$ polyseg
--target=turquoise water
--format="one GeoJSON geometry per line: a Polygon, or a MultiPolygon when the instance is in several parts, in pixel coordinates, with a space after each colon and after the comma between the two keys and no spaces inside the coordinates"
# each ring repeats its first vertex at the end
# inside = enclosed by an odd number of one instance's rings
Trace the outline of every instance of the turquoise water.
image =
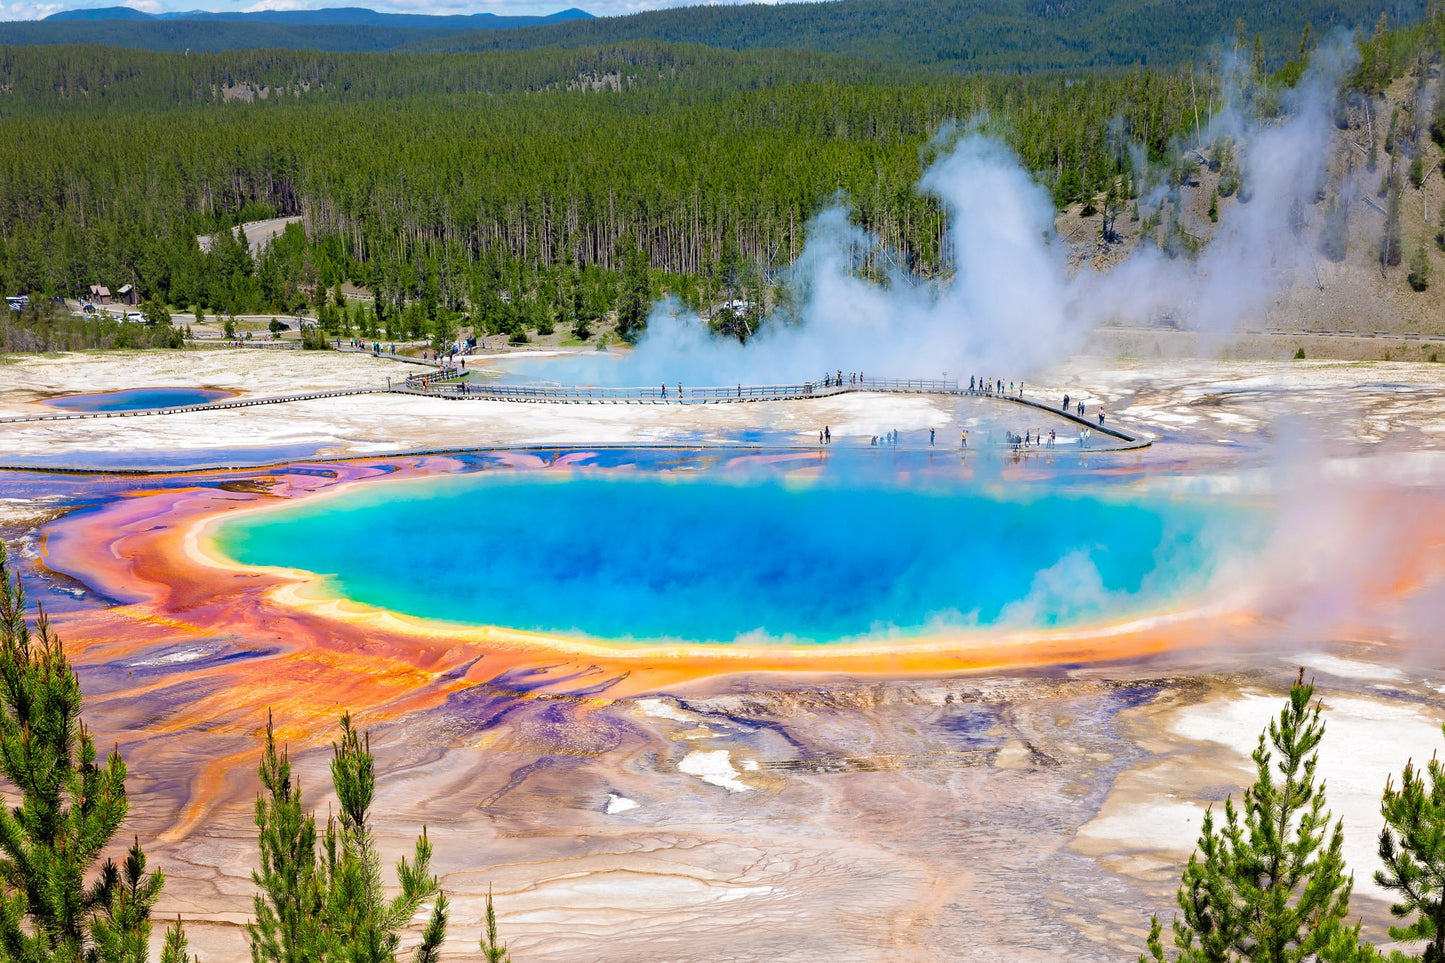
{"type": "Polygon", "coordinates": [[[155,408],[179,407],[201,404],[231,396],[231,392],[209,389],[187,388],[141,388],[91,394],[71,395],[45,400],[44,404],[66,410],[92,412],[141,410],[155,408]]]}
{"type": "Polygon", "coordinates": [[[1203,587],[1215,565],[1217,549],[1244,529],[1241,515],[1182,501],[1124,501],[1071,494],[1013,500],[974,490],[921,491],[886,485],[791,484],[718,478],[555,476],[525,473],[482,473],[363,485],[337,496],[225,521],[216,532],[220,550],[243,563],[301,569],[323,575],[333,594],[419,617],[613,639],[820,643],[920,634],[947,627],[1071,624],[1159,608],[1203,587]]]}

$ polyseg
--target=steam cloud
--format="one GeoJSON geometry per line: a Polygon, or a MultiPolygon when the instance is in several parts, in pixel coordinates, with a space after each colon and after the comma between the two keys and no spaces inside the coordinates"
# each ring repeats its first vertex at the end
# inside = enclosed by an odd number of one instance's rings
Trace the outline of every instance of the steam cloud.
{"type": "Polygon", "coordinates": [[[589,368],[578,380],[639,384],[684,381],[690,385],[795,382],[838,369],[893,377],[1024,377],[1079,350],[1095,326],[1109,320],[1148,325],[1167,315],[1188,327],[1224,337],[1242,320],[1260,315],[1274,293],[1310,264],[1310,224],[1325,175],[1335,91],[1354,51],[1343,40],[1317,50],[1301,83],[1287,94],[1283,120],[1261,125],[1234,108],[1221,111],[1202,134],[1203,143],[1227,135],[1238,145],[1241,178],[1253,197],[1230,207],[1198,259],[1173,258],[1149,245],[1105,273],[1086,267],[1071,275],[1065,246],[1054,234],[1052,201],[1005,145],[976,132],[965,133],[922,176],[918,188],[939,197],[947,213],[952,277],[930,283],[897,269],[879,284],[856,274],[858,252],[878,249],[877,241],[849,222],[847,210],[836,206],[818,215],[792,275],[796,320],[774,319],[745,345],[713,334],[704,321],[672,300],[657,304],[638,347],[621,363],[589,368]]]}

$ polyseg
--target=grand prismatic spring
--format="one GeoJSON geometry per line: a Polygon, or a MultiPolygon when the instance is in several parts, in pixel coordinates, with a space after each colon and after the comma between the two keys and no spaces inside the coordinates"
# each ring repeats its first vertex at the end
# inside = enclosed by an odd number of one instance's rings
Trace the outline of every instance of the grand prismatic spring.
{"type": "Polygon", "coordinates": [[[492,472],[369,486],[279,511],[250,514],[218,527],[212,538],[221,555],[252,565],[325,573],[324,593],[417,617],[621,641],[826,644],[994,625],[1055,626],[1164,606],[1208,583],[1215,551],[1245,543],[1246,525],[1222,509],[1162,500],[1139,503],[1078,496],[996,497],[967,488],[921,491],[902,486],[821,480],[786,486],[775,477],[740,471],[741,478],[579,475],[554,477],[492,472]],[[390,564],[441,518],[450,547],[421,554],[403,569],[390,564]]]}
{"type": "MultiPolygon", "coordinates": [[[[1166,912],[1204,810],[1248,781],[1252,742],[1299,664],[1319,678],[1331,726],[1322,761],[1356,875],[1354,911],[1377,933],[1389,911],[1369,879],[1383,779],[1439,744],[1445,683],[1432,647],[1445,564],[1445,502],[1438,494],[1437,376],[1431,368],[1320,363],[1082,362],[1039,378],[1044,409],[976,394],[858,392],[743,404],[546,404],[383,391],[239,408],[58,420],[42,398],[136,384],[202,385],[224,400],[375,388],[397,364],[359,354],[203,353],[177,372],[148,357],[14,362],[1,406],[9,467],[0,474],[0,527],[32,598],[48,608],[78,665],[97,742],[118,745],[133,772],[128,824],[169,878],[159,914],[182,917],[205,960],[246,960],[260,733],[271,713],[320,814],[336,717],[347,709],[371,732],[379,773],[376,819],[384,857],[401,855],[424,824],[437,847],[434,866],[453,901],[455,947],[473,947],[490,885],[515,960],[1048,959],[1112,960],[1136,955],[1151,912],[1166,912]],[[1079,442],[1080,423],[1048,410],[1065,391],[1108,413],[1125,437],[1079,442]],[[1012,445],[1008,434],[1042,431],[1057,444],[1012,445]],[[142,474],[82,470],[126,464],[142,474]]],[[[509,376],[496,360],[476,358],[477,386],[509,376]]]]}

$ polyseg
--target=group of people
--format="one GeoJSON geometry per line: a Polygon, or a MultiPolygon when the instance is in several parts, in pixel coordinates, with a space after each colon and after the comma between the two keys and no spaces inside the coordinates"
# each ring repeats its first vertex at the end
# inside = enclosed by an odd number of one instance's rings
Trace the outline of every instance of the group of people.
{"type": "Polygon", "coordinates": [[[985,379],[974,376],[970,378],[967,394],[988,397],[998,397],[1023,398],[1024,384],[1021,380],[1016,384],[1010,380],[1006,385],[1002,378],[985,379]]]}
{"type": "MultiPolygon", "coordinates": [[[[1104,406],[1100,405],[1097,410],[1097,423],[1102,426],[1106,420],[1106,412],[1104,406]]],[[[1060,410],[1067,413],[1070,412],[1070,404],[1071,400],[1070,395],[1066,393],[1063,398],[1060,410]]],[[[1077,417],[1081,419],[1085,418],[1086,414],[1086,404],[1081,401],[1077,403],[1077,417]]]]}
{"type": "Polygon", "coordinates": [[[1056,430],[1050,429],[1046,435],[1041,431],[1032,431],[1027,428],[1023,436],[1008,432],[1008,440],[1015,450],[1032,447],[1041,447],[1052,450],[1056,445],[1056,430]]]}
{"type": "MultiPolygon", "coordinates": [[[[843,372],[838,368],[833,374],[825,373],[825,387],[842,387],[843,383],[843,372]]],[[[861,386],[863,383],[863,374],[860,372],[850,372],[848,375],[848,384],[851,386],[861,386]]]]}
{"type": "MultiPolygon", "coordinates": [[[[870,445],[875,447],[882,446],[888,446],[897,447],[899,440],[899,432],[896,430],[890,430],[882,436],[871,436],[870,445]]],[[[932,438],[932,430],[930,430],[930,438],[932,438]]]]}

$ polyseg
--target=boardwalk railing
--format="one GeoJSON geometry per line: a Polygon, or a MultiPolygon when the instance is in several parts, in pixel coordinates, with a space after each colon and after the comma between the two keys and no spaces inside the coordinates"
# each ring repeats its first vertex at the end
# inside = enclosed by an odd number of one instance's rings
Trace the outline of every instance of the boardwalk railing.
{"type": "Polygon", "coordinates": [[[104,412],[68,412],[0,418],[0,424],[12,423],[177,414],[267,405],[386,391],[455,400],[580,404],[715,404],[804,400],[855,392],[902,393],[984,397],[1038,410],[1136,446],[1141,439],[1111,425],[1097,424],[1068,411],[1015,395],[971,391],[961,388],[957,382],[938,379],[840,379],[833,377],[787,385],[771,385],[619,387],[534,384],[503,384],[455,380],[466,374],[456,367],[414,375],[386,387],[337,389],[258,398],[237,398],[187,406],[104,412]]]}
{"type": "Polygon", "coordinates": [[[938,379],[840,379],[830,376],[823,379],[787,385],[679,386],[675,384],[643,387],[575,386],[540,384],[458,383],[422,386],[420,376],[392,386],[393,391],[459,400],[579,404],[708,404],[801,400],[854,392],[905,393],[979,397],[1006,402],[1042,411],[1102,434],[1134,445],[1140,439],[1111,425],[1097,423],[1060,408],[1013,394],[964,389],[957,381],[938,379]]]}
{"type": "Polygon", "coordinates": [[[406,385],[413,388],[421,387],[424,383],[428,385],[444,381],[452,381],[464,377],[466,373],[456,366],[445,366],[437,370],[408,375],[405,380],[406,385]]]}
{"type": "Polygon", "coordinates": [[[356,353],[369,355],[381,359],[396,361],[408,364],[436,368],[442,366],[439,361],[409,356],[385,350],[373,350],[370,343],[360,346],[354,346],[347,342],[341,342],[337,339],[331,339],[332,349],[343,353],[356,353]]]}
{"type": "MultiPolygon", "coordinates": [[[[896,393],[960,394],[957,382],[925,379],[866,379],[861,383],[840,383],[836,378],[781,385],[685,386],[670,384],[653,387],[573,386],[566,385],[477,383],[436,385],[423,393],[445,397],[493,400],[573,403],[645,403],[693,404],[806,399],[859,391],[896,393]]],[[[425,375],[407,377],[405,385],[394,385],[393,390],[418,390],[425,375]]],[[[433,383],[442,376],[429,379],[433,383]]]]}
{"type": "Polygon", "coordinates": [[[288,350],[300,349],[302,345],[301,341],[228,339],[222,338],[193,338],[186,341],[187,347],[226,349],[255,349],[288,350]]]}

